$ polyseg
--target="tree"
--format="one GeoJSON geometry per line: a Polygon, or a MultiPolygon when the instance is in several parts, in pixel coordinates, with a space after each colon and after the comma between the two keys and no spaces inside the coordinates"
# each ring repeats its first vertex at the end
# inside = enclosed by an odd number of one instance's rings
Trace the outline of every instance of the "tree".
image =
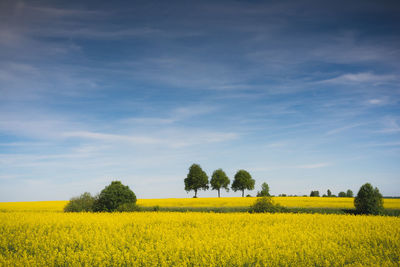
{"type": "Polygon", "coordinates": [[[192,190],[196,193],[194,197],[197,198],[197,191],[201,189],[206,190],[209,188],[208,183],[209,185],[208,177],[207,175],[198,164],[192,164],[189,169],[189,172],[186,178],[184,179],[185,189],[188,192],[192,190]]]}
{"type": "Polygon", "coordinates": [[[264,213],[269,212],[267,213],[283,212],[288,210],[278,204],[275,204],[271,197],[269,196],[265,196],[267,197],[262,197],[257,199],[254,203],[254,204],[250,206],[249,211],[251,213],[264,213]]]}
{"type": "Polygon", "coordinates": [[[94,211],[106,211],[110,212],[115,211],[122,205],[127,204],[136,204],[136,195],[131,191],[129,187],[124,185],[119,181],[112,181],[110,185],[106,186],[101,192],[96,199],[94,205],[94,211]]]}
{"type": "Polygon", "coordinates": [[[339,191],[338,197],[346,197],[347,196],[345,192],[341,191],[340,193],[339,191]]]}
{"type": "Polygon", "coordinates": [[[228,177],[225,172],[221,169],[218,169],[213,172],[210,182],[213,191],[214,190],[218,190],[218,197],[220,197],[220,189],[223,188],[228,192],[229,191],[229,187],[228,186],[230,183],[230,181],[228,177]]]}
{"type": "Polygon", "coordinates": [[[346,193],[346,197],[353,197],[353,191],[349,189],[348,189],[346,193]]]}
{"type": "Polygon", "coordinates": [[[373,186],[369,183],[367,183],[360,187],[360,188],[354,200],[354,203],[357,213],[364,214],[380,214],[383,210],[383,198],[377,187],[373,188],[373,186]]]}
{"type": "Polygon", "coordinates": [[[327,196],[330,197],[332,196],[331,190],[329,188],[327,191],[327,196]]]}
{"type": "Polygon", "coordinates": [[[319,191],[311,191],[310,196],[311,197],[319,197],[320,195],[319,196],[319,191]]]}
{"type": "Polygon", "coordinates": [[[234,177],[234,180],[231,187],[233,191],[242,191],[242,197],[244,197],[244,190],[253,190],[254,188],[255,181],[247,171],[243,170],[238,170],[234,177]]]}
{"type": "Polygon", "coordinates": [[[95,200],[94,197],[92,197],[90,193],[86,192],[81,195],[82,196],[71,198],[71,199],[64,208],[65,213],[66,212],[88,212],[93,211],[93,205],[95,200]]]}
{"type": "Polygon", "coordinates": [[[268,184],[264,182],[261,187],[262,188],[261,191],[257,192],[257,197],[263,197],[270,196],[269,189],[269,188],[268,184]]]}

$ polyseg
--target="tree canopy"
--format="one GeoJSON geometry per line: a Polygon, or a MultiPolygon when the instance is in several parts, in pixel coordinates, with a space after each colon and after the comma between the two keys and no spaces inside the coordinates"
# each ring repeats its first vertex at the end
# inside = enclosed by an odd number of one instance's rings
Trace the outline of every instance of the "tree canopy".
{"type": "Polygon", "coordinates": [[[231,187],[233,191],[242,191],[242,197],[244,197],[244,190],[253,190],[254,188],[255,181],[247,171],[243,170],[238,170],[234,177],[234,180],[231,187]]]}
{"type": "Polygon", "coordinates": [[[315,190],[317,191],[311,191],[310,196],[311,197],[319,197],[320,196],[319,191],[315,190]]]}
{"type": "Polygon", "coordinates": [[[331,190],[329,188],[327,191],[327,196],[330,197],[332,196],[331,190]]]}
{"type": "Polygon", "coordinates": [[[192,190],[196,193],[194,197],[197,197],[197,191],[201,189],[203,190],[207,190],[209,188],[208,183],[209,185],[208,177],[207,175],[198,164],[192,164],[189,169],[189,173],[188,173],[186,178],[184,179],[185,189],[188,192],[192,190]]]}
{"type": "Polygon", "coordinates": [[[261,191],[257,192],[257,197],[263,197],[270,196],[269,189],[269,188],[268,184],[264,182],[261,187],[261,191]]]}
{"type": "Polygon", "coordinates": [[[229,191],[229,187],[230,181],[228,177],[225,172],[221,169],[218,169],[213,172],[212,177],[210,182],[212,189],[213,190],[217,190],[218,192],[218,197],[220,197],[220,189],[223,188],[228,192],[229,191]]]}
{"type": "Polygon", "coordinates": [[[353,197],[353,191],[349,189],[348,189],[346,193],[346,196],[349,197],[353,197]]]}
{"type": "Polygon", "coordinates": [[[95,199],[96,198],[92,197],[90,193],[86,192],[80,196],[71,198],[71,199],[64,208],[65,213],[66,212],[88,212],[93,211],[93,206],[95,199]]]}
{"type": "Polygon", "coordinates": [[[361,214],[380,214],[383,210],[383,198],[377,187],[373,188],[373,186],[369,183],[367,183],[360,187],[360,188],[354,200],[354,204],[357,212],[361,214]]]}
{"type": "Polygon", "coordinates": [[[119,181],[112,181],[111,184],[105,187],[98,196],[94,204],[94,211],[109,211],[109,212],[117,210],[119,206],[129,203],[134,205],[136,202],[136,196],[129,187],[124,185],[119,181]]]}

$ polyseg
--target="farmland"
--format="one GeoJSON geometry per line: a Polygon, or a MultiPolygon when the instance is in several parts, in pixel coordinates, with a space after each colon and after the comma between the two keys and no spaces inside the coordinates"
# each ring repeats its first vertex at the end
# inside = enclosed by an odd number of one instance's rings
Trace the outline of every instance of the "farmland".
{"type": "MultiPolygon", "coordinates": [[[[156,206],[163,207],[194,208],[209,207],[249,207],[255,200],[255,198],[229,197],[225,198],[179,198],[157,199],[138,199],[137,204],[142,207],[152,207],[156,206]]],[[[282,206],[294,208],[326,208],[331,209],[335,208],[350,209],[354,208],[353,198],[339,198],[335,197],[331,198],[313,197],[273,197],[274,201],[282,206]]],[[[39,201],[35,202],[0,202],[0,211],[46,211],[61,212],[68,201],[39,201]]],[[[384,199],[384,207],[387,209],[400,209],[400,199],[384,199]]]]}
{"type": "MultiPolygon", "coordinates": [[[[51,202],[34,202],[0,203],[0,253],[0,265],[5,266],[86,265],[106,266],[117,265],[201,266],[282,265],[317,265],[321,266],[349,264],[360,265],[398,266],[400,262],[400,217],[308,214],[265,214],[231,213],[225,214],[188,212],[182,213],[158,212],[108,213],[61,213],[66,201],[53,201],[51,202]]],[[[140,205],[198,205],[248,205],[249,198],[223,198],[219,199],[200,199],[138,200],[140,205]]],[[[307,198],[317,203],[325,198],[307,198]]],[[[290,198],[284,198],[289,202],[296,203],[290,198]]],[[[304,202],[306,198],[296,199],[304,202]]]]}

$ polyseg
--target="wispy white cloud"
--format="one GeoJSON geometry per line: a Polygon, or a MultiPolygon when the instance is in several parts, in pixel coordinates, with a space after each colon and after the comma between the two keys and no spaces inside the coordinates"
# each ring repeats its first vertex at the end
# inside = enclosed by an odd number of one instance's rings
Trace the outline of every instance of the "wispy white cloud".
{"type": "Polygon", "coordinates": [[[354,73],[344,74],[334,78],[321,81],[317,82],[320,83],[345,84],[354,84],[367,83],[376,85],[389,82],[393,82],[397,80],[397,77],[394,75],[379,75],[369,72],[365,72],[361,73],[354,73]]]}
{"type": "Polygon", "coordinates": [[[367,101],[369,102],[367,103],[374,105],[379,105],[385,102],[383,99],[371,99],[367,101]]]}
{"type": "Polygon", "coordinates": [[[383,128],[384,129],[379,130],[379,132],[384,133],[395,133],[400,132],[400,127],[399,122],[398,124],[399,119],[389,116],[391,117],[387,117],[382,120],[383,128]]]}
{"type": "Polygon", "coordinates": [[[331,130],[327,132],[326,131],[326,135],[331,135],[340,133],[351,129],[365,125],[367,123],[356,123],[354,124],[348,125],[341,127],[336,128],[331,130]]]}

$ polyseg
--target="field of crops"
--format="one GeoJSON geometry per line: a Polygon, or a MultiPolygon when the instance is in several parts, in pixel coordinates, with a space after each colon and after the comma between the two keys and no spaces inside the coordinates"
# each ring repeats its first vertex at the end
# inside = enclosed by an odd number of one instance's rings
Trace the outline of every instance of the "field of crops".
{"type": "MultiPolygon", "coordinates": [[[[74,265],[81,264],[101,266],[122,265],[159,265],[163,266],[178,265],[206,265],[215,266],[228,265],[335,265],[354,264],[387,266],[400,264],[400,217],[302,214],[258,214],[238,213],[222,214],[189,212],[185,213],[153,212],[113,213],[61,213],[67,201],[43,201],[41,202],[18,202],[0,203],[0,266],[17,266],[74,265]]],[[[250,206],[256,198],[188,198],[186,199],[139,199],[138,204],[143,207],[243,207],[250,206]]],[[[353,198],[346,198],[275,197],[274,201],[288,207],[321,208],[353,208],[353,198]]],[[[399,209],[400,199],[385,199],[384,204],[386,208],[399,209]]]]}
{"type": "MultiPolygon", "coordinates": [[[[252,205],[256,198],[251,197],[229,197],[225,198],[185,198],[157,199],[142,199],[138,200],[138,205],[145,206],[175,207],[246,207],[252,205]]],[[[322,197],[273,197],[274,202],[286,207],[311,208],[354,208],[354,198],[322,197]]],[[[384,199],[384,207],[390,209],[400,209],[400,199],[384,199]]]]}
{"type": "Polygon", "coordinates": [[[353,264],[357,265],[396,266],[400,265],[400,217],[338,215],[286,214],[259,214],[237,213],[225,214],[203,213],[175,213],[153,212],[125,213],[71,213],[49,212],[0,212],[0,266],[33,266],[64,265],[113,266],[120,265],[143,266],[189,266],[237,266],[246,265],[319,266],[353,264]]]}
{"type": "MultiPolygon", "coordinates": [[[[180,198],[158,199],[139,199],[137,202],[138,206],[147,207],[157,206],[162,207],[247,207],[253,204],[256,198],[240,197],[228,197],[226,198],[180,198]]],[[[310,197],[274,197],[273,200],[283,206],[287,207],[310,208],[344,208],[349,209],[354,208],[353,198],[336,198],[310,197]]],[[[61,212],[68,201],[40,201],[36,202],[0,202],[0,211],[57,211],[61,212]]],[[[384,207],[387,209],[400,209],[400,199],[384,199],[384,207]]]]}

